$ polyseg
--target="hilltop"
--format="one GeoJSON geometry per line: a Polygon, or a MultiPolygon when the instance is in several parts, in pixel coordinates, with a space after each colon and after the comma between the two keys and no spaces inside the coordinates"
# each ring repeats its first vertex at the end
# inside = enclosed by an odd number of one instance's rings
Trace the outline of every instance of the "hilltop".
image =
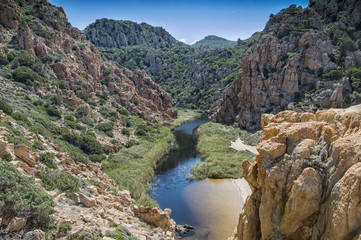
{"type": "Polygon", "coordinates": [[[235,41],[228,40],[224,38],[213,35],[208,35],[210,36],[207,36],[203,39],[198,41],[194,44],[191,46],[196,47],[217,48],[229,48],[233,47],[237,45],[237,42],[235,41]]]}

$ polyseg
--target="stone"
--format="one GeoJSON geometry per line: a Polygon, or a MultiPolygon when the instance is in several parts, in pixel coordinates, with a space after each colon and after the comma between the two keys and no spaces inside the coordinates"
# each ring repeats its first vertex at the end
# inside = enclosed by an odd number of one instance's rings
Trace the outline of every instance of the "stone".
{"type": "Polygon", "coordinates": [[[16,232],[21,230],[25,227],[27,220],[24,218],[14,217],[7,226],[5,230],[7,232],[16,232]]]}
{"type": "Polygon", "coordinates": [[[14,152],[15,156],[17,157],[26,163],[31,167],[35,167],[36,165],[36,156],[29,147],[28,147],[24,145],[20,145],[15,147],[14,152]]]}
{"type": "Polygon", "coordinates": [[[231,238],[232,240],[271,239],[356,239],[360,234],[361,223],[359,198],[361,200],[361,164],[359,160],[361,156],[360,146],[361,130],[361,104],[347,109],[334,109],[318,111],[315,115],[305,122],[299,113],[288,111],[282,112],[274,116],[267,116],[267,123],[263,125],[266,134],[258,146],[260,150],[254,163],[243,162],[244,177],[252,187],[252,193],[247,199],[241,212],[237,229],[231,238]],[[281,142],[287,147],[287,151],[276,151],[280,146],[281,142]],[[268,134],[272,137],[267,137],[267,129],[269,129],[268,134]]]}
{"type": "Polygon", "coordinates": [[[45,237],[45,233],[42,231],[38,229],[31,231],[25,234],[25,235],[23,240],[43,240],[47,239],[45,237]]]}
{"type": "Polygon", "coordinates": [[[160,227],[163,231],[167,232],[168,231],[172,233],[173,235],[171,236],[174,236],[175,230],[175,222],[169,216],[169,211],[163,211],[159,208],[155,207],[155,208],[146,207],[142,206],[140,207],[134,206],[133,209],[135,215],[144,220],[144,221],[157,227],[160,227]]]}

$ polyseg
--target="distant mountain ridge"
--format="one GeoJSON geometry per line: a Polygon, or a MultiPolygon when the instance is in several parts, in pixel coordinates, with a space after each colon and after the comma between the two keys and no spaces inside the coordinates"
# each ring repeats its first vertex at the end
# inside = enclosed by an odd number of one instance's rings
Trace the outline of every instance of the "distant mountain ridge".
{"type": "MultiPolygon", "coordinates": [[[[105,19],[100,19],[88,26],[84,31],[87,39],[97,46],[104,58],[115,61],[119,67],[125,67],[132,70],[139,69],[145,70],[152,78],[156,82],[162,86],[164,90],[172,94],[174,105],[180,107],[207,110],[218,99],[225,88],[231,84],[234,78],[240,72],[240,64],[243,52],[249,46],[260,36],[256,34],[249,39],[240,42],[239,46],[228,48],[193,47],[178,41],[162,28],[158,27],[154,27],[145,23],[140,24],[128,21],[121,21],[105,19]]],[[[223,38],[222,42],[229,41],[223,38]]],[[[215,37],[219,42],[220,37],[215,37]]]]}
{"type": "Polygon", "coordinates": [[[150,25],[143,22],[139,24],[131,21],[117,20],[113,20],[104,18],[96,20],[96,22],[91,24],[85,28],[84,32],[88,40],[90,40],[95,46],[100,47],[106,47],[115,48],[138,45],[144,45],[154,47],[166,48],[173,47],[178,41],[164,29],[161,27],[154,27],[150,25]]]}
{"type": "Polygon", "coordinates": [[[210,36],[207,36],[203,39],[199,41],[192,45],[194,47],[200,47],[217,48],[229,48],[233,47],[237,45],[237,41],[234,41],[228,40],[224,38],[213,35],[208,35],[210,36]]]}

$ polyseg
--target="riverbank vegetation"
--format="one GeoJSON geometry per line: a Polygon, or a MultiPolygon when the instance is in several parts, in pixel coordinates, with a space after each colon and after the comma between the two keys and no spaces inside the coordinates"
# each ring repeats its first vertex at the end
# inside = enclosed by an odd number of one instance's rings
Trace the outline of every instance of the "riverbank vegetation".
{"type": "Polygon", "coordinates": [[[242,163],[245,159],[253,161],[255,155],[248,151],[238,151],[230,147],[231,142],[242,136],[250,136],[247,133],[233,128],[233,127],[211,122],[202,125],[195,131],[198,138],[197,150],[199,151],[202,161],[192,167],[192,177],[196,179],[213,178],[238,178],[242,177],[242,163]]]}
{"type": "Polygon", "coordinates": [[[176,119],[170,123],[171,130],[172,129],[174,129],[181,125],[195,120],[200,118],[205,115],[206,115],[205,111],[200,110],[184,109],[177,109],[177,111],[178,115],[176,119]]]}
{"type": "Polygon", "coordinates": [[[136,199],[136,204],[154,207],[156,204],[153,199],[152,200],[148,194],[149,186],[154,176],[154,170],[158,161],[168,152],[172,145],[174,138],[169,128],[159,125],[155,125],[155,128],[153,125],[153,132],[144,136],[139,136],[139,141],[134,145],[128,148],[121,149],[118,153],[110,155],[107,160],[102,162],[102,170],[108,174],[119,185],[121,189],[128,189],[131,193],[132,197],[136,199]]]}

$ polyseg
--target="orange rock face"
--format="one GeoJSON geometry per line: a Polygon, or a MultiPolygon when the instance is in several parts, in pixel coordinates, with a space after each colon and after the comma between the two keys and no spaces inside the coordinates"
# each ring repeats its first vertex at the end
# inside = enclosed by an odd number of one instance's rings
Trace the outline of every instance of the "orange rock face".
{"type": "Polygon", "coordinates": [[[361,235],[361,207],[359,203],[361,198],[361,128],[361,104],[347,109],[334,109],[319,111],[315,114],[304,115],[290,111],[282,112],[274,116],[270,115],[264,116],[263,127],[265,135],[258,147],[259,154],[257,155],[255,163],[244,162],[244,176],[251,186],[253,192],[246,202],[240,216],[240,221],[233,239],[359,239],[361,235]]]}

